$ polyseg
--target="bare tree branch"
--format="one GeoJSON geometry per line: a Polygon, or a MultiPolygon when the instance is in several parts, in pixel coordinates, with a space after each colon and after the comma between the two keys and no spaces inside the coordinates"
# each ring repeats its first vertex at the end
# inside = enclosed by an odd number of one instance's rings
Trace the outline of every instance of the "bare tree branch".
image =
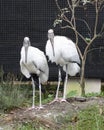
{"type": "Polygon", "coordinates": [[[71,11],[72,13],[72,8],[70,4],[69,0],[67,0],[67,1],[69,8],[71,11]]]}
{"type": "Polygon", "coordinates": [[[96,15],[95,20],[94,33],[94,37],[95,37],[97,33],[97,29],[98,19],[98,0],[95,0],[95,5],[96,15]]]}
{"type": "Polygon", "coordinates": [[[96,35],[91,39],[90,43],[86,46],[83,56],[83,58],[84,56],[86,61],[86,58],[87,54],[86,56],[88,49],[89,51],[89,48],[93,42],[98,36],[99,35],[96,35]]]}
{"type": "Polygon", "coordinates": [[[76,19],[83,22],[84,22],[90,33],[92,33],[92,32],[88,24],[85,20],[81,19],[76,19]]]}
{"type": "Polygon", "coordinates": [[[104,7],[104,5],[103,5],[100,10],[102,11],[104,7]]]}
{"type": "Polygon", "coordinates": [[[98,33],[100,34],[104,33],[104,24],[103,24],[100,32],[98,33]]]}
{"type": "Polygon", "coordinates": [[[85,85],[84,75],[85,67],[86,59],[87,55],[89,52],[94,50],[94,47],[92,50],[90,47],[94,42],[94,40],[98,37],[102,36],[104,33],[104,23],[100,31],[97,34],[98,18],[100,17],[98,17],[100,10],[101,12],[104,6],[103,4],[104,0],[82,0],[84,1],[80,0],[67,0],[67,2],[69,9],[68,7],[69,12],[67,10],[67,12],[64,10],[61,9],[59,4],[58,1],[59,0],[55,0],[57,7],[59,10],[61,14],[60,17],[61,20],[67,22],[65,26],[61,26],[62,29],[67,28],[68,28],[74,31],[75,35],[76,42],[76,46],[79,53],[82,61],[81,72],[80,81],[82,89],[82,95],[86,94],[85,93],[85,89],[84,91],[85,85]],[[83,6],[80,7],[83,7],[87,5],[85,4],[91,3],[89,4],[94,5],[95,9],[95,15],[96,13],[95,19],[94,28],[92,31],[88,23],[83,19],[77,19],[75,15],[75,11],[76,11],[75,9],[80,6],[79,2],[82,2],[83,6]],[[91,36],[93,32],[93,36],[88,39],[87,39],[77,30],[76,21],[76,20],[79,20],[83,22],[86,26],[86,27],[89,31],[89,32],[91,36]],[[86,45],[85,50],[84,48],[84,53],[81,52],[81,50],[78,45],[79,39],[80,37],[86,45]],[[67,13],[68,12],[68,13],[70,12],[71,14],[70,19],[67,17],[65,13],[67,13]]]}
{"type": "MultiPolygon", "coordinates": [[[[88,44],[84,37],[76,30],[77,33],[84,42],[88,45],[88,44]]],[[[64,26],[61,26],[62,29],[67,28],[69,28],[73,30],[74,32],[75,30],[75,29],[68,25],[64,26]]]]}
{"type": "Polygon", "coordinates": [[[72,26],[73,26],[71,22],[69,20],[65,15],[61,8],[60,7],[57,0],[55,0],[57,6],[61,14],[60,18],[61,18],[67,22],[72,26]]]}
{"type": "Polygon", "coordinates": [[[104,50],[104,47],[96,47],[98,48],[93,48],[87,51],[87,54],[95,50],[101,50],[99,49],[104,50]]]}

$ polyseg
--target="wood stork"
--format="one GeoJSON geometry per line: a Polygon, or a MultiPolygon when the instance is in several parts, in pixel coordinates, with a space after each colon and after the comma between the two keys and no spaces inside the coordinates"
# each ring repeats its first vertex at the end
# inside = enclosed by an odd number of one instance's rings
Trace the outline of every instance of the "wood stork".
{"type": "MultiPolygon", "coordinates": [[[[68,73],[71,76],[75,76],[76,74],[80,72],[80,60],[75,43],[70,39],[64,36],[54,36],[54,31],[51,29],[49,29],[48,32],[48,39],[46,45],[46,49],[45,47],[46,54],[51,62],[55,62],[58,65],[62,66],[64,71],[66,72],[66,75],[64,83],[64,90],[63,97],[61,101],[65,101],[66,103],[66,88],[68,77],[68,73]]],[[[58,97],[58,93],[60,85],[61,79],[61,71],[59,67],[58,78],[58,84],[56,93],[56,97],[55,97],[54,101],[58,101],[59,100],[58,97]]]]}
{"type": "Polygon", "coordinates": [[[33,92],[33,99],[32,108],[35,108],[34,101],[35,103],[34,97],[35,99],[35,85],[34,81],[33,74],[36,74],[38,76],[39,82],[39,88],[40,100],[40,104],[39,108],[43,107],[42,106],[41,101],[41,83],[43,83],[47,81],[48,80],[49,70],[46,58],[43,52],[41,51],[37,48],[31,46],[29,37],[25,37],[23,43],[23,45],[21,49],[21,55],[20,64],[20,68],[22,73],[26,78],[30,78],[30,76],[32,80],[33,92]]]}

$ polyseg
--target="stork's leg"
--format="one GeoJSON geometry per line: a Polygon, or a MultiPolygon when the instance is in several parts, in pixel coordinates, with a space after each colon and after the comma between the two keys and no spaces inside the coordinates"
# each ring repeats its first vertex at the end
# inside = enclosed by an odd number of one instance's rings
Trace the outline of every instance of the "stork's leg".
{"type": "Polygon", "coordinates": [[[67,68],[67,64],[66,67],[66,74],[64,84],[64,88],[63,97],[61,101],[62,102],[67,102],[66,99],[66,89],[68,77],[67,68]]]}
{"type": "Polygon", "coordinates": [[[61,79],[61,71],[59,67],[58,81],[58,84],[56,94],[55,100],[57,101],[58,99],[58,94],[60,85],[61,79]]]}
{"type": "Polygon", "coordinates": [[[55,103],[53,102],[59,101],[58,96],[59,89],[61,80],[61,71],[59,67],[58,78],[58,84],[56,94],[55,99],[49,104],[55,103]]]}
{"type": "Polygon", "coordinates": [[[39,98],[40,102],[39,100],[40,105],[39,103],[39,109],[44,108],[42,107],[41,98],[41,88],[40,77],[39,79],[39,96],[40,96],[39,98]]]}
{"type": "Polygon", "coordinates": [[[34,105],[35,101],[35,88],[34,79],[32,77],[32,81],[33,93],[33,99],[32,104],[32,108],[35,108],[35,103],[34,105]]]}
{"type": "Polygon", "coordinates": [[[32,107],[27,109],[25,112],[29,111],[27,110],[31,110],[35,108],[36,108],[34,102],[35,104],[35,85],[33,77],[31,79],[32,81],[33,93],[32,106],[32,107]]]}

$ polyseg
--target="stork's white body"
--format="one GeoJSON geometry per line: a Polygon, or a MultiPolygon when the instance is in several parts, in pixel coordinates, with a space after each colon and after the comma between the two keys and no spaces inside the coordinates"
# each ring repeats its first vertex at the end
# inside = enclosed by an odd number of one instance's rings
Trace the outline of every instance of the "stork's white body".
{"type": "MultiPolygon", "coordinates": [[[[49,30],[48,33],[49,39],[46,44],[46,54],[51,62],[55,62],[58,65],[62,66],[64,71],[66,72],[66,75],[64,85],[64,92],[62,101],[66,101],[66,88],[68,76],[68,74],[71,76],[75,76],[76,74],[80,72],[80,66],[79,68],[80,60],[79,55],[77,51],[76,45],[75,44],[72,40],[67,38],[68,37],[62,36],[54,36],[53,34],[53,30],[49,30]],[[52,39],[52,43],[51,40],[51,38],[52,39]],[[51,37],[52,35],[52,38],[51,37]]],[[[57,90],[56,95],[55,102],[58,98],[58,93],[60,85],[61,77],[61,72],[59,68],[59,76],[58,76],[59,78],[57,90]]]]}
{"type": "Polygon", "coordinates": [[[31,74],[36,74],[39,78],[39,82],[40,98],[40,109],[41,107],[41,83],[43,83],[47,81],[48,79],[49,70],[46,58],[43,52],[41,51],[37,48],[30,46],[28,46],[27,57],[27,59],[24,58],[26,58],[25,56],[26,52],[25,54],[25,48],[24,45],[21,49],[21,55],[20,64],[20,68],[22,73],[26,78],[30,78],[30,77],[32,78],[33,92],[33,103],[32,108],[36,107],[34,105],[35,100],[34,102],[35,94],[35,87],[34,80],[31,76],[31,74]]]}
{"type": "Polygon", "coordinates": [[[50,61],[60,65],[61,66],[63,66],[63,70],[66,71],[65,65],[68,64],[68,74],[71,76],[75,76],[80,70],[80,68],[78,64],[80,64],[80,60],[79,55],[76,48],[75,43],[73,43],[73,41],[64,36],[54,36],[54,48],[55,56],[53,56],[53,52],[51,42],[50,44],[50,40],[47,41],[46,48],[46,54],[49,58],[50,61]]]}
{"type": "Polygon", "coordinates": [[[40,78],[40,83],[46,82],[48,80],[48,76],[49,70],[46,58],[43,52],[41,51],[37,48],[30,46],[28,48],[27,63],[25,63],[25,50],[24,45],[21,50],[21,59],[20,61],[21,71],[26,78],[30,78],[33,73],[38,75],[40,78]]]}

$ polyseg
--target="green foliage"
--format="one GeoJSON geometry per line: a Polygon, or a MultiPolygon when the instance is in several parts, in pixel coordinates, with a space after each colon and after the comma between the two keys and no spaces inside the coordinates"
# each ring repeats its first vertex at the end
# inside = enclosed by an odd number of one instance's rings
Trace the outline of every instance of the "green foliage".
{"type": "Polygon", "coordinates": [[[102,97],[104,97],[104,92],[101,92],[99,96],[102,97]]]}
{"type": "Polygon", "coordinates": [[[4,73],[3,66],[0,66],[0,79],[2,83],[3,81],[3,77],[4,73]]]}
{"type": "Polygon", "coordinates": [[[99,106],[94,106],[87,108],[81,111],[74,117],[73,116],[71,122],[64,126],[66,126],[67,127],[63,130],[103,130],[104,128],[104,117],[101,113],[100,115],[99,109],[100,110],[99,106]]]}
{"type": "Polygon", "coordinates": [[[26,101],[27,91],[25,88],[23,91],[21,86],[20,86],[7,83],[3,83],[5,84],[1,84],[0,87],[0,109],[1,109],[5,110],[10,109],[21,106],[26,101]]]}
{"type": "Polygon", "coordinates": [[[49,129],[45,127],[40,123],[36,121],[37,122],[22,122],[21,124],[17,124],[15,127],[15,130],[49,130],[49,129]]]}
{"type": "Polygon", "coordinates": [[[20,125],[19,125],[17,129],[15,130],[34,130],[34,125],[33,127],[32,123],[24,123],[20,125]]]}
{"type": "Polygon", "coordinates": [[[86,130],[100,130],[104,128],[104,124],[103,120],[104,122],[104,118],[101,114],[100,116],[99,109],[99,107],[95,106],[96,107],[92,107],[85,109],[87,110],[84,110],[79,113],[79,119],[78,124],[79,128],[86,130]]]}
{"type": "Polygon", "coordinates": [[[77,95],[78,95],[77,90],[73,90],[75,91],[70,91],[67,95],[67,97],[73,97],[77,95]]]}
{"type": "Polygon", "coordinates": [[[53,100],[54,97],[52,96],[54,95],[48,94],[48,97],[43,100],[42,101],[43,105],[44,104],[48,103],[53,100]]]}
{"type": "Polygon", "coordinates": [[[93,93],[89,93],[84,96],[89,97],[96,97],[101,95],[99,93],[95,93],[91,92],[93,93]]]}
{"type": "Polygon", "coordinates": [[[85,40],[88,42],[86,43],[90,43],[91,39],[86,37],[85,40]]]}
{"type": "MultiPolygon", "coordinates": [[[[4,79],[2,77],[2,80],[0,84],[0,110],[5,111],[3,112],[8,112],[8,111],[17,107],[23,106],[29,96],[30,93],[29,93],[28,89],[30,89],[28,86],[24,85],[14,84],[14,80],[15,82],[17,77],[13,74],[9,73],[8,73],[4,79]]],[[[0,72],[2,72],[1,69],[0,72]]]]}
{"type": "Polygon", "coordinates": [[[84,96],[86,97],[104,97],[104,92],[99,93],[95,93],[91,92],[93,93],[89,93],[84,96]]]}

